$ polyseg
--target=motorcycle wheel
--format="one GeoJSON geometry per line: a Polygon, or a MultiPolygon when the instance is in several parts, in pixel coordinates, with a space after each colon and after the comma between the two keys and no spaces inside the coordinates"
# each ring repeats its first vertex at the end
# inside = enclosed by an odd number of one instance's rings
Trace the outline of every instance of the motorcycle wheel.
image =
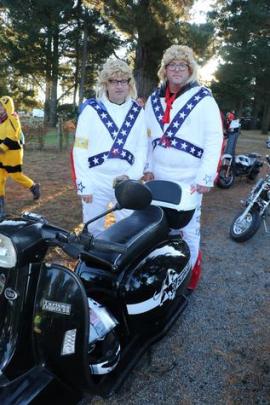
{"type": "Polygon", "coordinates": [[[227,168],[222,166],[218,176],[217,182],[217,186],[221,188],[226,189],[230,188],[234,183],[235,179],[235,176],[231,169],[228,175],[226,175],[227,172],[227,168]]]}
{"type": "Polygon", "coordinates": [[[239,218],[242,215],[243,211],[238,214],[234,219],[231,225],[230,230],[230,236],[234,241],[239,242],[244,242],[248,240],[256,233],[260,226],[262,219],[262,218],[259,213],[259,211],[253,208],[247,215],[245,218],[240,221],[239,218]]]}

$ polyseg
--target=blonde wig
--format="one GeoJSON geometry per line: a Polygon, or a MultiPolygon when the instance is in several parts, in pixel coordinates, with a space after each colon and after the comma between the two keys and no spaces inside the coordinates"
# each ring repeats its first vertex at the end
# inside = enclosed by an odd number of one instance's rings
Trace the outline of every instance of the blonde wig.
{"type": "Polygon", "coordinates": [[[158,76],[161,82],[165,82],[167,78],[166,75],[166,67],[171,61],[176,60],[185,61],[189,66],[190,73],[190,77],[188,78],[187,83],[198,80],[198,66],[194,58],[193,50],[187,46],[179,45],[173,45],[167,49],[164,53],[162,59],[160,68],[158,72],[158,76]]]}
{"type": "Polygon", "coordinates": [[[97,98],[100,98],[104,94],[106,94],[108,81],[110,79],[116,79],[120,77],[124,79],[129,79],[129,93],[130,97],[136,99],[137,95],[136,87],[134,78],[131,70],[127,63],[121,60],[117,59],[110,59],[105,62],[102,69],[99,73],[97,84],[96,91],[97,98]]]}

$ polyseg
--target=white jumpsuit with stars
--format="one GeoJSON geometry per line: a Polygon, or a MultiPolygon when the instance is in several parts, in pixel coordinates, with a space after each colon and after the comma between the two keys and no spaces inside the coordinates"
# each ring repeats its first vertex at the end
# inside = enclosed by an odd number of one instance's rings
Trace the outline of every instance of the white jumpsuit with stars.
{"type": "MultiPolygon", "coordinates": [[[[125,175],[132,179],[139,179],[143,176],[143,172],[147,156],[147,135],[144,111],[142,108],[134,123],[132,111],[130,110],[134,101],[129,98],[125,103],[118,105],[110,102],[105,95],[100,100],[106,114],[106,118],[103,122],[93,106],[87,105],[83,110],[79,117],[76,133],[73,154],[74,171],[76,182],[78,195],[93,195],[93,203],[88,203],[82,202],[83,214],[83,222],[85,223],[90,219],[98,215],[106,210],[110,202],[114,202],[113,180],[118,176],[125,175]],[[126,130],[130,130],[123,148],[134,156],[134,161],[132,165],[126,160],[117,158],[110,159],[106,156],[106,152],[110,151],[114,141],[110,133],[112,125],[110,118],[112,119],[118,130],[125,124],[126,130]],[[92,157],[96,166],[89,168],[89,161],[92,157]],[[101,158],[97,156],[103,154],[101,158]]],[[[95,235],[104,230],[104,217],[89,225],[88,229],[95,235]]],[[[131,213],[127,210],[123,210],[116,213],[116,219],[118,220],[131,213]]],[[[118,139],[121,145],[122,140],[118,139]]],[[[117,137],[116,133],[112,135],[117,137]]]]}
{"type": "MultiPolygon", "coordinates": [[[[213,186],[221,150],[223,137],[221,121],[219,109],[213,97],[208,96],[199,101],[179,128],[177,126],[179,122],[175,122],[176,131],[175,136],[181,139],[183,143],[183,150],[172,147],[165,148],[158,145],[150,152],[148,158],[147,171],[152,171],[156,179],[160,179],[174,181],[181,183],[187,186],[197,184],[209,187],[213,186]],[[201,148],[203,151],[201,158],[194,156],[193,149],[201,148]],[[185,145],[191,145],[190,149],[185,145]]],[[[189,224],[181,230],[184,238],[190,247],[192,265],[194,265],[198,256],[200,241],[200,222],[202,195],[197,195],[197,208],[193,217],[189,224]]],[[[146,104],[146,117],[148,130],[150,134],[150,142],[157,138],[161,137],[170,124],[165,124],[163,131],[159,122],[160,112],[151,101],[150,96],[146,104]]],[[[170,123],[179,112],[187,103],[202,87],[196,85],[175,99],[170,114],[170,123]]],[[[163,111],[165,111],[166,106],[164,97],[159,98],[163,111]]]]}

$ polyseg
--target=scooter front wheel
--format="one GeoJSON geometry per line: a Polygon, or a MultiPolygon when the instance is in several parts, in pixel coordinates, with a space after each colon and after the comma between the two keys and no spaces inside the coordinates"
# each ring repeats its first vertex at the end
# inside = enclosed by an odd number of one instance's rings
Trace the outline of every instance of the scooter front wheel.
{"type": "Polygon", "coordinates": [[[242,220],[241,217],[243,211],[236,216],[233,221],[230,228],[230,236],[234,241],[239,242],[244,242],[248,240],[256,233],[260,226],[262,219],[259,213],[259,211],[254,208],[248,212],[246,216],[242,220]]]}
{"type": "Polygon", "coordinates": [[[235,179],[235,176],[231,169],[228,173],[228,167],[221,167],[221,169],[218,176],[217,182],[217,186],[221,188],[226,189],[230,188],[234,183],[235,179]]]}

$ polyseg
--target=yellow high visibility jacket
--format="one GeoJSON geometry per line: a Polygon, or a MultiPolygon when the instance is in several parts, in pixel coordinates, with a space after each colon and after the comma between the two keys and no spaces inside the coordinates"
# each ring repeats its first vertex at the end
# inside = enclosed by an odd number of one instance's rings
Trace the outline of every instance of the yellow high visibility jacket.
{"type": "Polygon", "coordinates": [[[21,126],[19,118],[17,114],[14,110],[14,106],[13,99],[7,96],[0,97],[0,102],[6,111],[7,117],[4,121],[0,123],[0,149],[5,153],[0,153],[0,168],[4,169],[8,172],[11,173],[22,172],[23,154],[23,150],[22,146],[20,142],[21,130],[21,126]]]}

